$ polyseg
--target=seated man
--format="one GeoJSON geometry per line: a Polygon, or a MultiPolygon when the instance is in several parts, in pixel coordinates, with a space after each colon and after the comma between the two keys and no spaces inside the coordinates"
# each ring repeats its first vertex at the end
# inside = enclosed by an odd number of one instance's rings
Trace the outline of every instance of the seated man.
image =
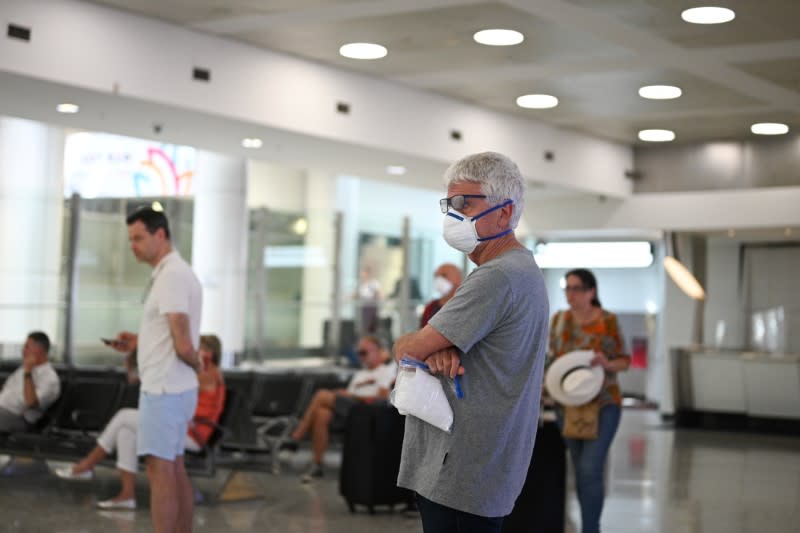
{"type": "Polygon", "coordinates": [[[53,404],[60,394],[60,382],[57,374],[48,360],[50,341],[45,333],[38,331],[29,334],[23,348],[23,364],[9,376],[0,392],[0,432],[16,432],[25,431],[41,417],[47,408],[53,404]]]}
{"type": "Polygon", "coordinates": [[[304,484],[316,477],[323,477],[322,464],[324,453],[328,445],[330,426],[342,427],[351,407],[359,402],[366,402],[388,398],[390,389],[396,377],[397,367],[379,338],[372,336],[365,336],[360,339],[357,352],[365,368],[358,371],[354,374],[347,388],[332,390],[322,389],[316,392],[310,404],[298,425],[292,433],[291,438],[296,441],[302,439],[310,432],[312,441],[313,461],[309,471],[301,477],[304,484]]]}

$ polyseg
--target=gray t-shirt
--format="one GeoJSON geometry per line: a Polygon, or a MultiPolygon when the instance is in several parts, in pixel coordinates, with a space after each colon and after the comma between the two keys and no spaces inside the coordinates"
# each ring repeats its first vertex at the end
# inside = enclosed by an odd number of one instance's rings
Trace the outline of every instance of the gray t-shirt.
{"type": "Polygon", "coordinates": [[[449,379],[443,378],[443,385],[454,414],[453,432],[449,434],[413,417],[407,417],[398,485],[415,491],[429,500],[462,511],[486,517],[504,516],[510,513],[524,483],[531,458],[538,421],[543,368],[548,338],[549,303],[542,275],[529,250],[514,249],[478,267],[468,276],[450,301],[428,322],[462,352],[461,363],[465,370],[462,380],[464,399],[456,399],[449,379]]]}

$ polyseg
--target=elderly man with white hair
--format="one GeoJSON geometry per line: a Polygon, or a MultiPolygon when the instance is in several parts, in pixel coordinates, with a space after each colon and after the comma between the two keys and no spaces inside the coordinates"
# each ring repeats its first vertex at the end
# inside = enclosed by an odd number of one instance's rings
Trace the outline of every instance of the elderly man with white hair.
{"type": "Polygon", "coordinates": [[[447,196],[440,201],[444,237],[450,246],[464,253],[477,265],[451,298],[423,329],[399,338],[393,349],[396,358],[409,357],[425,362],[433,373],[440,374],[455,419],[449,434],[414,417],[407,418],[398,485],[416,491],[424,532],[500,532],[503,517],[510,513],[525,481],[537,428],[544,359],[547,346],[549,306],[543,277],[531,253],[513,235],[524,206],[525,180],[516,164],[502,154],[487,152],[468,156],[454,163],[445,173],[447,196]],[[447,380],[461,375],[463,397],[459,398],[447,380]]]}

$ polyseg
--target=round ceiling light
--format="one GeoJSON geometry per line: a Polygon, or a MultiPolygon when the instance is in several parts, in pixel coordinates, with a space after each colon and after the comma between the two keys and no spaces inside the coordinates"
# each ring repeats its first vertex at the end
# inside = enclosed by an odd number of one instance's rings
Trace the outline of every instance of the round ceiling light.
{"type": "Polygon", "coordinates": [[[652,85],[648,86],[644,86],[639,89],[638,93],[642,98],[658,100],[674,99],[679,97],[682,95],[682,91],[678,86],[662,85],[652,85]]]}
{"type": "Polygon", "coordinates": [[[786,124],[780,123],[756,123],[751,126],[751,132],[755,134],[762,135],[782,135],[788,133],[789,128],[786,124]]]}
{"type": "Polygon", "coordinates": [[[60,113],[69,114],[73,114],[78,113],[80,108],[77,104],[69,103],[61,103],[56,106],[57,111],[60,113]]]}
{"type": "Polygon", "coordinates": [[[675,139],[675,134],[672,130],[658,129],[647,129],[639,131],[638,136],[639,139],[646,142],[668,142],[675,139]]]}
{"type": "Polygon", "coordinates": [[[387,48],[381,45],[372,43],[357,42],[343,45],[339,50],[340,55],[346,58],[368,60],[383,58],[388,54],[387,48]]]}
{"type": "Polygon", "coordinates": [[[388,165],[385,169],[386,173],[390,175],[400,176],[406,174],[407,170],[405,166],[401,165],[388,165]]]}
{"type": "Polygon", "coordinates": [[[261,148],[263,145],[263,141],[259,138],[243,138],[242,141],[242,145],[244,148],[255,149],[261,148]]]}
{"type": "Polygon", "coordinates": [[[546,109],[556,107],[560,101],[555,96],[544,94],[527,94],[518,97],[516,100],[516,104],[520,107],[531,109],[546,109]]]}
{"type": "Polygon", "coordinates": [[[487,29],[476,32],[473,36],[473,38],[477,43],[490,46],[514,46],[524,41],[524,35],[518,31],[507,29],[487,29]]]}
{"type": "Polygon", "coordinates": [[[706,6],[704,7],[697,7],[684,10],[681,14],[681,17],[684,21],[695,24],[719,24],[729,22],[735,18],[735,12],[729,8],[706,6]]]}

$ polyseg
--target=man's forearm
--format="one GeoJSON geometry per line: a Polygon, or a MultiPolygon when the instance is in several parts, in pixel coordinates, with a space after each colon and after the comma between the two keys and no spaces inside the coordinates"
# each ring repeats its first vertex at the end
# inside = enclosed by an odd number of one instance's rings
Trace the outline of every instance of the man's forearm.
{"type": "Polygon", "coordinates": [[[191,367],[197,369],[199,361],[198,359],[197,352],[194,350],[186,351],[188,350],[178,351],[176,349],[176,354],[180,360],[191,367]]]}
{"type": "Polygon", "coordinates": [[[24,391],[23,389],[25,405],[29,408],[34,408],[39,405],[38,396],[37,398],[34,382],[32,376],[27,370],[23,378],[24,382],[24,391]]]}

